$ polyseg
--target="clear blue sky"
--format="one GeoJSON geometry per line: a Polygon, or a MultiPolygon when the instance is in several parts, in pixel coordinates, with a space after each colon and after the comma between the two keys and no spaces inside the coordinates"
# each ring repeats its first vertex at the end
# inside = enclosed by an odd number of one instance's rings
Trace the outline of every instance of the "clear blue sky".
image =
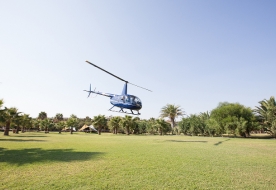
{"type": "Polygon", "coordinates": [[[72,1],[68,0],[61,1],[15,1],[1,0],[0,6],[0,99],[4,99],[6,106],[10,107],[15,106],[21,111],[29,114],[36,118],[39,112],[46,111],[50,117],[62,112],[66,118],[75,113],[78,117],[93,116],[100,114],[108,115],[121,115],[106,111],[111,107],[108,97],[87,98],[87,94],[83,90],[88,89],[90,83],[100,91],[121,94],[124,83],[85,63],[88,60],[132,83],[151,89],[152,93],[129,85],[129,93],[137,96],[142,100],[143,105],[141,118],[158,117],[161,108],[168,103],[180,105],[187,114],[196,113],[213,110],[221,101],[238,102],[246,106],[254,108],[262,100],[275,95],[276,45],[276,1],[232,0],[225,1],[207,0],[174,1],[154,0],[123,0],[72,1]]]}

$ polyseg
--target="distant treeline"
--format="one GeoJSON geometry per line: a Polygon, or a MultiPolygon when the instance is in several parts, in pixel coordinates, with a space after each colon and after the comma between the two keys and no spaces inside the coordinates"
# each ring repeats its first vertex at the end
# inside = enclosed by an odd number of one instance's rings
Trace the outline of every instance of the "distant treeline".
{"type": "Polygon", "coordinates": [[[204,112],[197,114],[186,115],[180,106],[168,104],[161,109],[160,114],[160,118],[151,118],[147,120],[127,115],[123,117],[118,116],[112,117],[113,116],[107,117],[103,115],[94,116],[94,117],[79,118],[75,115],[72,114],[69,118],[64,118],[62,113],[57,113],[55,117],[49,118],[46,112],[40,112],[37,118],[32,118],[27,114],[20,112],[15,107],[7,108],[8,107],[3,108],[4,101],[0,99],[0,126],[3,126],[4,135],[8,135],[11,128],[17,133],[20,131],[33,130],[39,130],[47,133],[50,131],[59,131],[60,133],[65,130],[69,130],[72,134],[74,130],[84,129],[82,130],[89,132],[91,128],[83,128],[84,125],[88,126],[92,125],[97,129],[97,133],[100,135],[102,131],[111,132],[115,134],[119,133],[130,134],[157,134],[161,135],[172,134],[199,135],[210,136],[220,136],[223,134],[231,134],[232,136],[249,137],[252,132],[264,132],[271,135],[272,137],[276,137],[276,104],[274,96],[267,100],[265,99],[259,102],[259,106],[252,110],[252,109],[238,103],[231,103],[225,102],[221,103],[214,109],[209,112],[204,112]],[[181,118],[179,122],[175,122],[177,118],[181,118]]]}

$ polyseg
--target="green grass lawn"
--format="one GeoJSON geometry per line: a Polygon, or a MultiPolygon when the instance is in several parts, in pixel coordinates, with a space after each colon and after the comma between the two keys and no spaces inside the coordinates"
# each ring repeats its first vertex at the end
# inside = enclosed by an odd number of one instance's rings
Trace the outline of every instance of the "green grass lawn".
{"type": "Polygon", "coordinates": [[[244,139],[240,138],[169,136],[133,136],[106,134],[99,135],[95,134],[76,133],[72,135],[68,133],[27,133],[11,134],[7,138],[0,132],[0,189],[127,189],[276,189],[276,139],[244,139]]]}

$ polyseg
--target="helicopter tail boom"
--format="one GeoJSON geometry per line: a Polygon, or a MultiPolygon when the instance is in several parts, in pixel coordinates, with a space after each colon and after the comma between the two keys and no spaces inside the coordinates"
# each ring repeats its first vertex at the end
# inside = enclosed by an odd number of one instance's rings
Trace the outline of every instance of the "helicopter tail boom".
{"type": "Polygon", "coordinates": [[[89,93],[88,96],[89,99],[90,94],[93,93],[100,95],[106,96],[111,98],[111,97],[115,96],[113,94],[100,92],[99,91],[95,91],[96,87],[93,92],[91,89],[91,83],[90,85],[90,89],[88,90],[83,90],[89,93]]]}

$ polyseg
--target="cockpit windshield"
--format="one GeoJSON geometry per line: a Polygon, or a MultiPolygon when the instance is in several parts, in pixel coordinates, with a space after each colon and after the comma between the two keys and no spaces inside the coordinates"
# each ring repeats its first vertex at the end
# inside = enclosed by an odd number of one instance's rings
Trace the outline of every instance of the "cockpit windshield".
{"type": "Polygon", "coordinates": [[[132,104],[137,104],[139,101],[141,103],[140,99],[134,96],[130,95],[129,94],[126,98],[126,102],[130,102],[132,104]]]}
{"type": "Polygon", "coordinates": [[[131,95],[127,95],[129,96],[124,96],[124,99],[123,96],[121,99],[125,101],[126,102],[137,105],[137,104],[141,105],[142,104],[140,99],[138,97],[131,95]]]}
{"type": "Polygon", "coordinates": [[[137,104],[141,104],[141,100],[137,97],[134,97],[133,95],[133,103],[137,104]]]}

